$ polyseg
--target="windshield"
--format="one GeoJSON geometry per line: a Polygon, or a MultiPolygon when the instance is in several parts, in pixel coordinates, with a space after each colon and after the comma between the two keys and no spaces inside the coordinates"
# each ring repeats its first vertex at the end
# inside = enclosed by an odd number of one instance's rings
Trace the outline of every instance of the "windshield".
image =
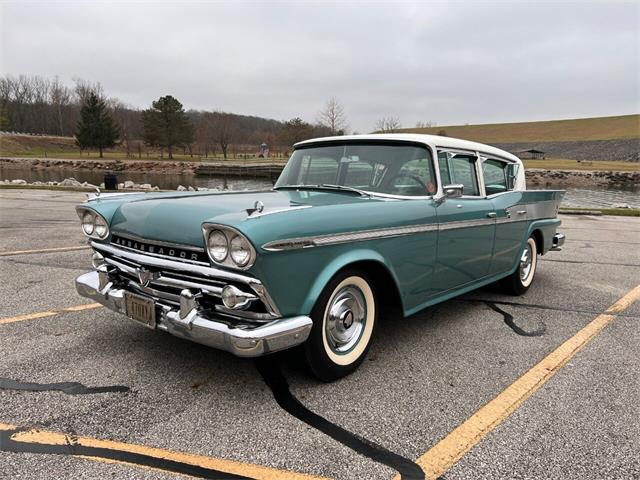
{"type": "Polygon", "coordinates": [[[428,196],[436,193],[436,183],[431,156],[428,148],[405,144],[380,144],[346,143],[338,145],[335,144],[298,149],[294,151],[277,182],[274,188],[325,188],[339,191],[338,186],[348,187],[342,190],[356,189],[367,192],[407,196],[428,196]]]}

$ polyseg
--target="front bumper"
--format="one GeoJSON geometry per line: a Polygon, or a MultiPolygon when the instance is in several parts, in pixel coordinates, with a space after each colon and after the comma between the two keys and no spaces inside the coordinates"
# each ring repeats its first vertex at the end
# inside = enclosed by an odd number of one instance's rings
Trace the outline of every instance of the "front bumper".
{"type": "Polygon", "coordinates": [[[565,235],[560,233],[556,233],[553,238],[552,246],[551,250],[561,250],[561,247],[564,245],[565,241],[565,235]]]}
{"type": "MultiPolygon", "coordinates": [[[[233,327],[221,321],[212,320],[203,316],[194,308],[188,312],[181,312],[168,306],[156,303],[156,327],[176,336],[244,357],[256,357],[292,347],[302,343],[308,338],[312,324],[311,318],[304,316],[277,319],[268,323],[252,327],[233,327]]],[[[78,277],[75,282],[78,293],[97,302],[118,313],[125,314],[124,289],[116,288],[109,282],[101,289],[98,271],[92,271],[78,277]]]]}

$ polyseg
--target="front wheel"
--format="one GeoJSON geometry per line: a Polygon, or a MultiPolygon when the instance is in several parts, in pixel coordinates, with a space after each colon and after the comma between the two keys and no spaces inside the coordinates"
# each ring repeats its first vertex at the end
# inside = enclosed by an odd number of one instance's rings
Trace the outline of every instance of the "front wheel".
{"type": "Polygon", "coordinates": [[[313,309],[311,315],[313,326],[308,340],[304,345],[306,361],[313,374],[323,381],[332,381],[352,373],[364,359],[370,346],[377,317],[376,299],[374,291],[366,275],[359,271],[349,270],[340,273],[333,278],[325,288],[313,309]]]}
{"type": "Polygon", "coordinates": [[[508,293],[514,295],[522,295],[528,290],[533,281],[537,266],[537,247],[535,239],[532,235],[527,241],[521,255],[518,267],[515,272],[508,277],[504,278],[501,282],[504,290],[508,293]]]}

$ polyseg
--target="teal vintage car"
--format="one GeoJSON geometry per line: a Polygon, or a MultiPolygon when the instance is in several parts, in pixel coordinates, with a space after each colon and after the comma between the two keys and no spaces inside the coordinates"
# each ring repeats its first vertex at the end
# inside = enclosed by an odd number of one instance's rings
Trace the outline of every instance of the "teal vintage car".
{"type": "Polygon", "coordinates": [[[380,317],[409,316],[427,307],[498,280],[507,293],[523,294],[533,282],[538,257],[563,245],[557,214],[563,191],[526,190],[523,163],[512,154],[487,145],[439,136],[404,134],[375,134],[314,139],[298,143],[273,190],[225,193],[186,192],[98,195],[77,207],[83,230],[90,240],[94,270],[76,278],[77,292],[146,326],[245,357],[260,356],[299,345],[312,373],[325,382],[353,372],[367,354],[380,317]]]}

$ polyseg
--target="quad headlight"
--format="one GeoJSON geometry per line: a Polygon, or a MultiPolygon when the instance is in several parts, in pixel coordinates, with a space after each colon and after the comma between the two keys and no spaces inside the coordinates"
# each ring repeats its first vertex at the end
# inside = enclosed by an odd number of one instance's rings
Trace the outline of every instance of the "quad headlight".
{"type": "Polygon", "coordinates": [[[236,230],[226,226],[211,224],[206,224],[202,227],[208,254],[213,263],[234,268],[247,269],[253,265],[256,255],[255,249],[245,236],[236,230]]]}
{"type": "Polygon", "coordinates": [[[208,250],[211,257],[214,261],[220,263],[224,261],[227,257],[229,249],[229,245],[228,240],[226,236],[222,231],[218,230],[212,230],[209,234],[207,242],[208,250]]]}
{"type": "Polygon", "coordinates": [[[230,254],[232,259],[234,263],[240,267],[245,267],[250,261],[252,252],[252,248],[248,241],[244,236],[237,235],[232,238],[230,245],[230,254]]]}
{"type": "Polygon", "coordinates": [[[79,207],[77,209],[77,213],[81,220],[81,224],[84,234],[91,238],[105,239],[109,234],[109,227],[107,221],[98,213],[90,209],[79,207]]]}

